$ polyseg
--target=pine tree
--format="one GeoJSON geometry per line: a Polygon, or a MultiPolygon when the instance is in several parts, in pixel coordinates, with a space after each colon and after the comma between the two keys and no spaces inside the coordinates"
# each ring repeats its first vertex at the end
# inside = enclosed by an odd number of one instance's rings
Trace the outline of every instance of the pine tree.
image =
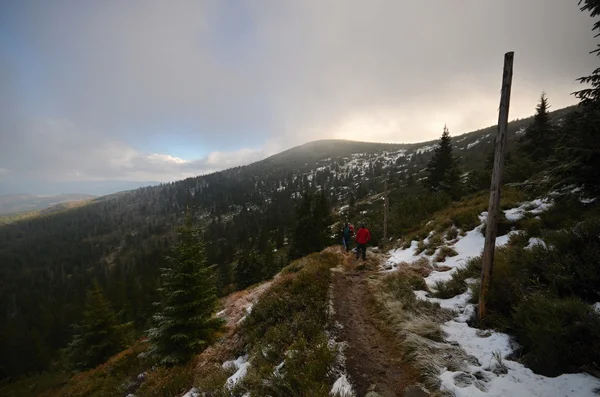
{"type": "Polygon", "coordinates": [[[444,191],[455,197],[459,197],[462,191],[460,171],[457,160],[453,157],[451,138],[447,127],[445,126],[438,146],[435,150],[433,156],[427,166],[427,175],[426,184],[430,190],[435,192],[440,191],[444,191]]]}
{"type": "MultiPolygon", "coordinates": [[[[585,106],[592,106],[597,105],[600,100],[600,68],[596,68],[589,76],[579,78],[578,81],[584,84],[590,84],[592,88],[588,88],[575,92],[574,95],[581,100],[581,103],[585,106]]],[[[582,11],[589,11],[592,18],[600,16],[600,0],[580,0],[578,5],[584,4],[581,8],[582,11]]],[[[598,32],[596,36],[600,36],[600,20],[596,20],[594,24],[592,30],[598,32]]],[[[600,57],[600,44],[598,44],[596,49],[590,52],[600,57]]]]}
{"type": "Polygon", "coordinates": [[[188,211],[185,224],[178,229],[178,241],[173,248],[171,256],[167,257],[171,267],[162,269],[160,291],[162,295],[161,301],[156,303],[158,310],[153,319],[155,326],[148,331],[149,340],[151,345],[148,355],[157,357],[161,364],[172,365],[187,361],[196,353],[202,351],[212,343],[215,334],[222,326],[222,320],[213,317],[218,302],[216,292],[214,268],[207,264],[204,251],[204,244],[200,237],[200,232],[193,224],[191,216],[188,211]]]}
{"type": "MultiPolygon", "coordinates": [[[[596,68],[590,76],[578,79],[579,83],[592,84],[592,88],[582,90],[574,93],[581,101],[579,111],[570,114],[561,129],[562,133],[556,148],[556,153],[551,174],[555,177],[559,184],[575,184],[582,187],[587,191],[595,195],[600,194],[600,180],[597,176],[600,164],[600,68],[596,68]]],[[[581,11],[589,11],[592,17],[600,17],[600,0],[583,0],[578,3],[583,5],[581,11]]],[[[593,30],[600,32],[600,19],[594,23],[593,30]]],[[[600,43],[597,49],[591,52],[600,56],[600,43]]]]}
{"type": "Polygon", "coordinates": [[[76,370],[81,370],[91,368],[106,361],[110,357],[124,348],[126,344],[130,323],[124,324],[119,324],[116,314],[97,283],[95,283],[92,289],[88,290],[82,321],[75,326],[75,334],[72,340],[65,350],[65,358],[69,367],[76,370]]]}
{"type": "Polygon", "coordinates": [[[548,110],[550,107],[545,93],[541,93],[540,101],[536,107],[536,112],[532,124],[527,128],[526,133],[520,140],[521,145],[519,149],[523,155],[535,162],[542,162],[548,160],[553,151],[554,145],[555,132],[553,127],[550,122],[550,118],[548,110]]]}
{"type": "Polygon", "coordinates": [[[239,257],[236,262],[236,285],[238,289],[243,289],[247,287],[263,280],[267,273],[265,270],[263,260],[256,250],[253,249],[248,251],[240,253],[239,257]]]}
{"type": "Polygon", "coordinates": [[[296,210],[296,223],[292,233],[292,239],[289,254],[290,259],[297,259],[310,253],[320,251],[328,246],[330,242],[329,233],[329,227],[332,222],[331,211],[328,199],[325,192],[321,191],[317,196],[308,192],[304,194],[302,199],[296,210]]]}

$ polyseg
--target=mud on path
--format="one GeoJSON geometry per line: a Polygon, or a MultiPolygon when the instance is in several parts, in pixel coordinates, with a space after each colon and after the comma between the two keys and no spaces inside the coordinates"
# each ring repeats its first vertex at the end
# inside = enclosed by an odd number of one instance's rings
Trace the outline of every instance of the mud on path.
{"type": "Polygon", "coordinates": [[[405,394],[407,387],[414,384],[418,375],[415,370],[401,360],[402,355],[400,349],[394,341],[394,336],[377,324],[375,306],[372,292],[369,286],[369,278],[376,277],[379,258],[372,255],[364,264],[362,260],[357,261],[352,255],[346,255],[342,271],[333,272],[333,301],[335,313],[334,317],[342,326],[338,340],[346,342],[347,346],[345,350],[346,362],[346,368],[358,397],[364,397],[371,389],[383,397],[400,397],[412,395],[410,391],[405,394]]]}

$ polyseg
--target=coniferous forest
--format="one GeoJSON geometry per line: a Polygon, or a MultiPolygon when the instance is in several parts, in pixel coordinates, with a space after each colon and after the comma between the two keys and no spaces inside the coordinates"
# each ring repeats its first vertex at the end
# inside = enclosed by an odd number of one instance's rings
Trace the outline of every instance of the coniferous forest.
{"type": "MultiPolygon", "coordinates": [[[[450,128],[440,126],[441,140],[411,145],[379,144],[332,140],[312,142],[246,166],[175,182],[97,198],[80,207],[7,224],[0,227],[0,379],[11,381],[26,375],[59,368],[78,370],[96,366],[137,338],[147,335],[166,363],[184,361],[191,350],[207,346],[220,324],[211,323],[206,307],[213,308],[216,298],[269,278],[294,259],[339,242],[336,221],[367,222],[375,244],[383,245],[381,210],[384,181],[389,183],[391,208],[389,229],[396,240],[432,213],[463,196],[489,188],[495,126],[453,137],[450,128]],[[187,315],[169,313],[169,307],[183,299],[196,323],[186,322],[187,315]],[[185,339],[177,342],[164,337],[172,324],[185,339]],[[201,293],[180,294],[189,283],[204,284],[201,293]],[[184,280],[177,274],[184,274],[191,280],[184,280]]],[[[542,93],[538,104],[531,104],[534,117],[510,122],[504,182],[537,192],[574,184],[594,196],[600,193],[600,68],[580,81],[592,86],[577,93],[580,105],[550,112],[552,99],[542,93]]],[[[588,0],[582,6],[594,16],[600,15],[600,3],[588,0]]],[[[600,22],[593,29],[600,32],[600,22]]]]}

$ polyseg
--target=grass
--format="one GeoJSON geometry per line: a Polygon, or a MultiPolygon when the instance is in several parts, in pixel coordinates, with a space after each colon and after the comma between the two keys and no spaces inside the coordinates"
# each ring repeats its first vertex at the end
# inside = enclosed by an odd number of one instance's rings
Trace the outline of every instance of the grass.
{"type": "Polygon", "coordinates": [[[451,247],[447,246],[442,246],[438,252],[434,259],[434,262],[438,263],[440,262],[444,262],[447,257],[452,257],[458,255],[457,251],[451,247]]]}
{"type": "MultiPolygon", "coordinates": [[[[433,231],[437,234],[446,234],[446,239],[451,240],[461,233],[471,230],[480,224],[479,216],[483,211],[487,211],[489,202],[489,194],[487,191],[467,196],[456,202],[449,202],[444,206],[430,213],[426,219],[416,223],[405,232],[403,240],[404,242],[403,247],[408,248],[412,240],[421,241],[433,231]]],[[[528,197],[526,193],[516,187],[504,186],[502,191],[501,204],[501,208],[506,209],[516,207],[520,202],[525,201],[528,197]]],[[[421,252],[428,248],[425,245],[421,252]]]]}
{"type": "Polygon", "coordinates": [[[330,343],[327,331],[330,322],[329,313],[329,291],[331,279],[331,268],[339,264],[340,258],[338,254],[325,252],[310,255],[294,262],[284,269],[283,273],[260,298],[242,325],[238,333],[239,342],[231,354],[237,355],[248,353],[250,357],[250,364],[247,375],[232,391],[224,387],[225,381],[230,374],[218,367],[210,368],[197,377],[196,384],[202,392],[210,393],[214,396],[240,396],[248,392],[252,395],[327,396],[334,380],[333,373],[337,363],[338,352],[335,346],[330,343]],[[275,373],[275,367],[283,363],[280,370],[275,373]]]}
{"type": "MultiPolygon", "coordinates": [[[[37,395],[43,397],[96,397],[116,395],[126,395],[134,391],[137,386],[137,375],[149,367],[148,363],[144,363],[137,355],[146,350],[146,344],[138,343],[133,346],[115,355],[105,363],[93,369],[76,374],[70,378],[66,374],[62,374],[63,381],[54,385],[47,383],[41,384],[35,379],[25,379],[30,388],[25,394],[24,389],[18,390],[12,389],[14,387],[18,387],[18,383],[11,386],[11,389],[2,390],[2,395],[10,396],[29,395],[37,395]]],[[[57,380],[61,375],[57,374],[57,380]]]]}
{"type": "Polygon", "coordinates": [[[439,390],[440,382],[438,376],[441,368],[440,363],[447,364],[448,360],[434,346],[445,338],[440,324],[452,318],[452,314],[448,311],[441,308],[439,304],[417,299],[413,291],[414,285],[409,280],[426,275],[431,269],[429,263],[421,260],[416,263],[409,264],[400,267],[397,271],[390,273],[373,285],[375,300],[381,317],[385,324],[391,329],[401,345],[404,359],[411,363],[420,373],[420,381],[430,390],[439,390]]]}
{"type": "Polygon", "coordinates": [[[481,273],[481,256],[478,257],[470,258],[467,262],[465,266],[457,267],[449,280],[438,282],[435,285],[435,291],[433,294],[434,297],[444,299],[448,299],[461,294],[467,291],[469,287],[466,280],[472,278],[478,278],[481,273]]]}

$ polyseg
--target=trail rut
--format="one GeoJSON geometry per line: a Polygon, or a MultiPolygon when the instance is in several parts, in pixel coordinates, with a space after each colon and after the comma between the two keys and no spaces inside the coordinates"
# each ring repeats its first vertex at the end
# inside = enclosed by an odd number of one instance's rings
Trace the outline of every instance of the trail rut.
{"type": "Polygon", "coordinates": [[[358,397],[364,397],[371,389],[383,397],[421,396],[410,391],[406,392],[407,387],[414,384],[417,377],[416,371],[401,360],[401,351],[390,332],[378,325],[375,317],[376,311],[369,283],[369,277],[377,277],[378,258],[370,257],[366,263],[356,260],[350,256],[345,256],[343,271],[333,273],[333,283],[335,318],[343,327],[340,332],[339,339],[347,343],[347,347],[345,351],[347,370],[358,397]]]}

